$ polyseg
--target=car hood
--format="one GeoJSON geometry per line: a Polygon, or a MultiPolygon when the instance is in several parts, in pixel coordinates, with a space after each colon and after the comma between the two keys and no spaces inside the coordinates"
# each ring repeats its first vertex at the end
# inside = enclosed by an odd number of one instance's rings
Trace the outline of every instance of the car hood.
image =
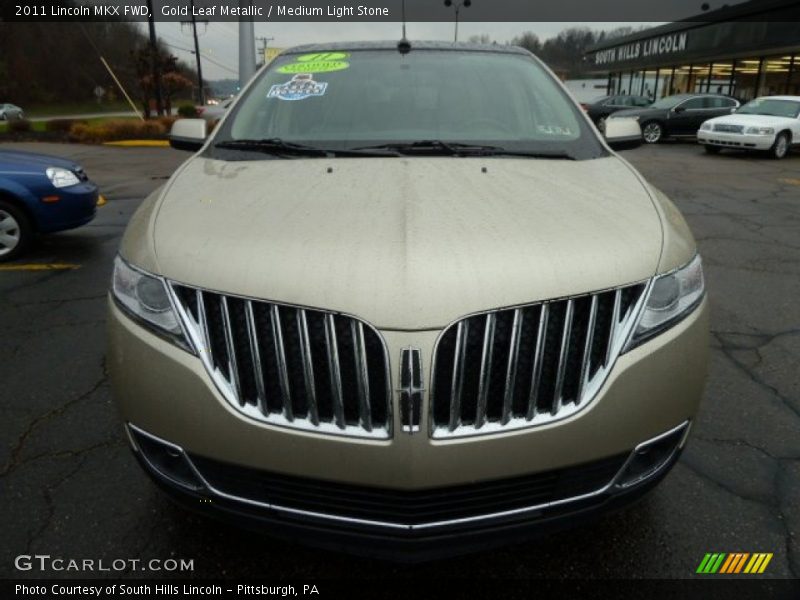
{"type": "Polygon", "coordinates": [[[79,168],[77,164],[69,160],[49,155],[22,151],[0,150],[0,172],[7,171],[12,171],[16,173],[43,173],[46,168],[51,167],[60,167],[72,170],[79,168]]]}
{"type": "Polygon", "coordinates": [[[736,126],[751,127],[772,127],[776,128],[783,127],[789,127],[797,123],[797,119],[783,117],[764,115],[742,114],[733,114],[714,118],[708,121],[713,124],[724,124],[736,126]]]}
{"type": "Polygon", "coordinates": [[[383,329],[437,329],[470,312],[589,292],[646,279],[656,272],[662,247],[661,221],[649,193],[635,172],[622,160],[613,156],[588,161],[462,158],[360,158],[272,160],[226,162],[195,156],[172,178],[151,221],[155,264],[164,277],[213,290],[354,314],[383,329]]]}

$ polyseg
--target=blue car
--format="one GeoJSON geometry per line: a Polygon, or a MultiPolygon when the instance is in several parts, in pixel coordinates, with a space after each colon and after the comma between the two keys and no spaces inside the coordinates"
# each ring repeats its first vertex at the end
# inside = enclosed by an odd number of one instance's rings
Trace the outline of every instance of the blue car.
{"type": "Polygon", "coordinates": [[[47,155],[18,151],[0,150],[0,262],[10,260],[20,255],[28,246],[35,235],[71,229],[86,224],[94,218],[99,198],[98,188],[88,177],[81,167],[72,161],[47,155]]]}

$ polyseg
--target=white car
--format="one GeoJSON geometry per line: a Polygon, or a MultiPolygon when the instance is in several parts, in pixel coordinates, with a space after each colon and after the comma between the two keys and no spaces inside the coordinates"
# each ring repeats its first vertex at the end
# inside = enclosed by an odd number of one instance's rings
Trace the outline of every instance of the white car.
{"type": "Polygon", "coordinates": [[[15,105],[7,103],[0,103],[0,120],[25,119],[23,109],[15,105]]]}
{"type": "Polygon", "coordinates": [[[698,141],[710,153],[717,153],[723,148],[768,151],[776,160],[785,157],[791,146],[800,146],[800,96],[771,96],[758,98],[737,109],[733,114],[710,119],[702,124],[697,134],[698,141]]]}

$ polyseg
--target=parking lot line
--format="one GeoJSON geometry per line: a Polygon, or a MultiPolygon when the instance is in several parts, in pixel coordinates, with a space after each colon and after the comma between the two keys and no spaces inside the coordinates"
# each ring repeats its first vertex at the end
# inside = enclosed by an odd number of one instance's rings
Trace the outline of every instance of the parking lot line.
{"type": "Polygon", "coordinates": [[[20,264],[0,265],[0,271],[32,271],[55,270],[72,270],[80,268],[82,265],[65,263],[31,263],[27,264],[20,264]]]}

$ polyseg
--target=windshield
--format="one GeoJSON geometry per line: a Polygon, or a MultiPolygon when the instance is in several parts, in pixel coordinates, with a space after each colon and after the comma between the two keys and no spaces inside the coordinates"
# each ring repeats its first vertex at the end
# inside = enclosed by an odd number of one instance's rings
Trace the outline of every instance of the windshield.
{"type": "Polygon", "coordinates": [[[745,114],[762,115],[792,118],[796,118],[800,113],[800,102],[789,100],[767,99],[756,99],[743,106],[737,110],[737,114],[745,114]]]}
{"type": "Polygon", "coordinates": [[[413,50],[406,55],[392,49],[280,56],[248,90],[214,138],[211,151],[216,158],[236,159],[231,150],[236,140],[270,140],[338,150],[385,144],[406,144],[423,141],[489,145],[515,151],[569,154],[572,158],[585,159],[606,155],[603,147],[577,107],[538,62],[526,55],[496,52],[439,50],[413,50]]]}
{"type": "Polygon", "coordinates": [[[667,109],[672,108],[687,99],[687,96],[669,96],[656,101],[649,106],[649,108],[658,109],[667,109]]]}

